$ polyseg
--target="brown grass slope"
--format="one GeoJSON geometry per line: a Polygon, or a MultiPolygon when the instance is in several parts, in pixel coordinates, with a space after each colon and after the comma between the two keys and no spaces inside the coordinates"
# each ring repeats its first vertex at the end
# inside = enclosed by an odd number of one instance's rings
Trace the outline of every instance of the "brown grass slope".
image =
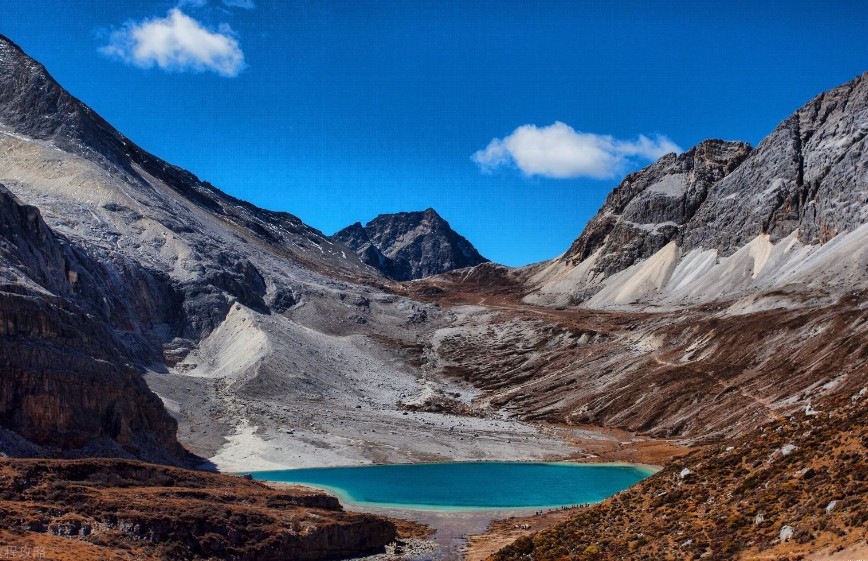
{"type": "Polygon", "coordinates": [[[228,559],[239,561],[292,560],[315,561],[350,557],[379,551],[395,538],[395,524],[377,516],[344,512],[335,497],[298,488],[276,489],[234,476],[185,470],[135,461],[98,459],[90,460],[0,460],[0,555],[15,554],[81,561],[115,559],[155,559],[163,560],[228,559]]]}
{"type": "Polygon", "coordinates": [[[815,414],[802,413],[774,420],[750,434],[726,444],[718,444],[676,460],[651,478],[549,529],[517,541],[488,558],[492,561],[664,560],[804,559],[812,553],[866,545],[868,517],[868,429],[866,425],[868,392],[863,392],[839,398],[815,414]],[[793,529],[791,539],[781,541],[781,532],[786,525],[793,529]]]}

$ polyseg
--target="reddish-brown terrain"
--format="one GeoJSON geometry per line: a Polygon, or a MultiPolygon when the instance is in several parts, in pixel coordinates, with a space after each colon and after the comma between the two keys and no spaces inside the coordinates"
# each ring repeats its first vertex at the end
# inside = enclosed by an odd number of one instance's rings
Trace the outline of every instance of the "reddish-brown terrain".
{"type": "Polygon", "coordinates": [[[698,443],[741,434],[775,417],[805,408],[808,404],[832,394],[857,391],[868,382],[868,310],[864,306],[868,292],[855,290],[832,303],[813,301],[808,295],[797,292],[760,294],[755,300],[766,303],[766,309],[750,310],[744,301],[725,301],[672,311],[619,311],[578,308],[560,309],[529,305],[521,301],[522,291],[503,271],[489,270],[482,280],[480,267],[465,275],[458,273],[415,282],[408,286],[415,298],[431,300],[456,311],[457,320],[433,348],[443,374],[463,379],[484,390],[484,397],[474,404],[481,409],[507,409],[526,419],[621,428],[659,438],[684,438],[698,443]]]}
{"type": "Polygon", "coordinates": [[[711,446],[671,462],[665,469],[641,483],[544,531],[522,538],[490,557],[490,561],[633,560],[733,560],[857,559],[865,550],[868,520],[868,393],[862,391],[817,405],[817,410],[775,419],[743,437],[711,446]]]}
{"type": "Polygon", "coordinates": [[[378,516],[345,512],[334,497],[302,488],[276,488],[234,476],[186,470],[128,460],[4,460],[0,460],[0,556],[14,552],[53,560],[66,559],[103,561],[109,559],[164,560],[171,559],[292,560],[319,561],[379,552],[397,536],[395,524],[378,516]]]}

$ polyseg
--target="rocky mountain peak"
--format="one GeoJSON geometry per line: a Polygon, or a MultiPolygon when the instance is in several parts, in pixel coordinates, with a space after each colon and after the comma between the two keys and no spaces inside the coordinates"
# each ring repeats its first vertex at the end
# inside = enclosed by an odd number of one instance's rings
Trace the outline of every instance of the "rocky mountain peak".
{"type": "Polygon", "coordinates": [[[446,221],[432,208],[421,211],[381,214],[364,226],[357,222],[331,236],[336,240],[348,246],[360,256],[364,262],[379,270],[386,276],[395,280],[405,280],[421,278],[461,268],[474,266],[486,261],[467,239],[455,232],[446,221]]]}
{"type": "Polygon", "coordinates": [[[669,154],[642,170],[628,175],[612,193],[562,259],[574,266],[602,248],[594,269],[609,276],[656,252],[672,239],[685,249],[716,249],[723,255],[729,255],[759,234],[768,234],[773,242],[796,232],[801,243],[821,244],[840,232],[851,231],[868,219],[868,155],[868,72],[848,83],[819,95],[784,121],[753,150],[747,143],[707,140],[680,155],[669,154]]]}
{"type": "Polygon", "coordinates": [[[438,220],[444,222],[446,221],[437,213],[435,209],[430,207],[421,212],[426,219],[431,220],[438,220]]]}
{"type": "Polygon", "coordinates": [[[36,139],[53,141],[58,148],[92,159],[99,159],[103,163],[112,163],[123,167],[125,162],[124,155],[131,151],[139,153],[139,149],[98,115],[60,86],[43,65],[31,58],[16,44],[0,34],[0,123],[11,128],[17,133],[36,139]]]}
{"type": "Polygon", "coordinates": [[[600,250],[601,254],[595,265],[595,271],[608,276],[652,255],[678,236],[683,226],[690,221],[707,197],[711,187],[738,167],[752,151],[748,143],[712,139],[704,141],[679,155],[669,153],[644,169],[629,175],[609,195],[597,215],[591,219],[582,234],[564,255],[563,260],[575,265],[600,250]]]}
{"type": "Polygon", "coordinates": [[[345,240],[343,243],[355,250],[361,245],[366,243],[370,243],[370,239],[363,225],[359,222],[355,222],[340,231],[345,240]]]}
{"type": "Polygon", "coordinates": [[[848,83],[818,95],[784,121],[764,139],[738,169],[716,184],[708,199],[683,233],[682,246],[687,249],[699,248],[716,249],[723,255],[729,255],[758,235],[767,234],[773,243],[794,233],[803,244],[822,244],[838,234],[851,231],[868,220],[868,87],[868,71],[848,83]]]}
{"type": "Polygon", "coordinates": [[[756,289],[759,284],[776,285],[784,279],[816,279],[816,271],[830,271],[829,266],[816,264],[825,259],[840,264],[842,277],[856,283],[865,269],[851,266],[863,258],[858,249],[868,215],[868,72],[814,98],[777,126],[755,149],[744,143],[707,139],[681,155],[668,154],[644,169],[628,175],[609,195],[604,204],[565,254],[542,268],[532,282],[539,284],[542,303],[548,298],[593,306],[622,305],[657,299],[680,302],[715,299],[756,289]],[[801,263],[818,269],[804,277],[795,263],[818,251],[814,264],[801,263]],[[830,240],[841,239],[843,234],[849,235],[826,252],[819,252],[830,240]],[[843,252],[837,259],[822,256],[835,251],[843,252]]]}

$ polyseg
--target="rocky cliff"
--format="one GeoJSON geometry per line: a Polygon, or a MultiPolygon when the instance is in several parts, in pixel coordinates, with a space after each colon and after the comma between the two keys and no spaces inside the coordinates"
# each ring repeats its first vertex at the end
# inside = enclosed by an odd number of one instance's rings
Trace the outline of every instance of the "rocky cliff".
{"type": "Polygon", "coordinates": [[[780,124],[734,172],[719,182],[683,233],[682,246],[688,250],[696,248],[717,249],[722,256],[728,256],[760,234],[767,234],[773,244],[792,235],[801,243],[807,245],[823,244],[840,234],[851,232],[868,222],[868,88],[868,72],[849,82],[817,96],[780,124]]]}
{"type": "MultiPolygon", "coordinates": [[[[13,431],[37,446],[36,450],[7,442],[7,453],[47,455],[67,451],[92,454],[147,458],[176,465],[190,459],[175,439],[176,425],[132,363],[139,345],[123,341],[110,326],[113,321],[124,326],[142,316],[133,303],[143,307],[156,300],[171,301],[168,288],[131,264],[118,263],[103,267],[53,232],[44,222],[38,209],[22,204],[0,184],[0,256],[5,264],[0,274],[0,388],[0,427],[13,431]]],[[[147,352],[137,358],[146,359],[147,352]]]]}
{"type": "Polygon", "coordinates": [[[422,278],[462,268],[470,267],[489,261],[482,257],[467,239],[455,232],[443,218],[432,208],[422,211],[380,215],[365,225],[356,223],[334,234],[332,238],[351,248],[368,264],[382,272],[387,277],[396,280],[405,280],[422,278]]]}
{"type": "Polygon", "coordinates": [[[679,155],[669,154],[647,168],[629,175],[609,195],[598,213],[589,221],[581,235],[560,259],[576,266],[598,251],[602,254],[595,262],[593,272],[609,276],[651,256],[680,235],[681,229],[692,220],[707,198],[710,190],[715,184],[737,168],[750,155],[751,147],[745,143],[708,140],[679,155]]]}

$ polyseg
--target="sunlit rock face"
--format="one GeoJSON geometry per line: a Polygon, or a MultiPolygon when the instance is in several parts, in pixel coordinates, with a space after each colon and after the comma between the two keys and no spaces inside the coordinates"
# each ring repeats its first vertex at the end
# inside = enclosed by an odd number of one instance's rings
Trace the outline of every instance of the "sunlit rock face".
{"type": "Polygon", "coordinates": [[[598,213],[588,224],[582,234],[560,259],[575,265],[601,249],[601,254],[593,269],[607,276],[623,270],[639,260],[649,257],[661,249],[673,239],[678,239],[682,228],[691,221],[708,196],[711,188],[739,166],[752,151],[746,143],[708,140],[680,155],[668,154],[652,165],[638,172],[628,175],[610,195],[598,213]]]}
{"type": "Polygon", "coordinates": [[[868,211],[868,73],[816,97],[776,127],[755,149],[744,143],[707,139],[681,155],[669,154],[644,169],[627,176],[609,195],[576,242],[559,258],[528,269],[528,302],[561,305],[567,304],[606,307],[636,304],[686,305],[745,295],[759,290],[801,283],[821,288],[854,286],[864,282],[864,253],[861,248],[868,211]]]}

